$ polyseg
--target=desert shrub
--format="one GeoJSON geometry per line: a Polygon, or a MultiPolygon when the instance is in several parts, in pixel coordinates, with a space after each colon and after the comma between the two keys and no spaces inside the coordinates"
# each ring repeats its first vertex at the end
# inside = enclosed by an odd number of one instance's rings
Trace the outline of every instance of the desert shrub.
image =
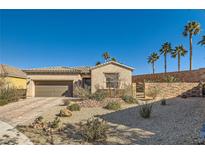
{"type": "Polygon", "coordinates": [[[97,90],[95,93],[90,96],[90,99],[92,99],[97,101],[101,101],[105,99],[107,96],[108,98],[108,93],[105,91],[101,90],[97,90]]]}
{"type": "Polygon", "coordinates": [[[139,102],[135,99],[135,98],[131,96],[125,95],[126,96],[122,96],[122,98],[125,102],[130,104],[137,103],[139,102]]]}
{"type": "Polygon", "coordinates": [[[166,82],[171,83],[176,82],[180,82],[180,79],[177,78],[173,76],[167,75],[164,77],[163,76],[163,81],[166,82]]]}
{"type": "Polygon", "coordinates": [[[161,105],[166,105],[166,100],[164,99],[161,100],[161,105]]]}
{"type": "Polygon", "coordinates": [[[159,88],[155,87],[148,89],[147,93],[146,91],[146,96],[151,97],[153,99],[154,99],[158,96],[160,92],[159,88]]]}
{"type": "Polygon", "coordinates": [[[6,100],[0,99],[0,106],[2,106],[8,104],[8,101],[6,100]]]}
{"type": "Polygon", "coordinates": [[[80,105],[78,104],[74,104],[67,106],[67,110],[68,109],[71,111],[80,111],[80,105]]]}
{"type": "Polygon", "coordinates": [[[140,105],[139,108],[139,112],[141,116],[141,117],[146,118],[150,118],[150,117],[152,110],[152,104],[142,104],[144,105],[140,105]]]}
{"type": "Polygon", "coordinates": [[[30,127],[34,128],[41,129],[45,127],[45,123],[43,122],[43,118],[44,117],[41,116],[37,117],[34,121],[30,126],[30,127]]]}
{"type": "Polygon", "coordinates": [[[64,99],[63,101],[63,105],[66,106],[70,105],[71,103],[72,102],[68,99],[64,99]]]}
{"type": "Polygon", "coordinates": [[[72,113],[67,109],[61,109],[58,115],[60,117],[68,117],[72,116],[72,113]]]}
{"type": "Polygon", "coordinates": [[[91,142],[101,141],[105,141],[107,137],[108,126],[106,122],[106,121],[98,119],[99,118],[91,118],[93,119],[88,119],[86,123],[85,124],[81,124],[80,126],[81,134],[86,141],[91,142]]]}
{"type": "Polygon", "coordinates": [[[0,89],[0,96],[1,104],[6,104],[11,102],[15,102],[19,100],[20,98],[17,92],[17,89],[8,87],[9,88],[4,88],[0,89]]]}
{"type": "Polygon", "coordinates": [[[48,127],[55,129],[59,127],[60,123],[60,120],[57,116],[53,121],[48,123],[48,127]]]}
{"type": "Polygon", "coordinates": [[[73,92],[73,96],[75,97],[78,97],[82,99],[88,99],[89,98],[91,94],[90,89],[86,88],[83,88],[81,85],[77,84],[74,86],[73,92]]]}
{"type": "Polygon", "coordinates": [[[115,102],[109,102],[105,107],[106,109],[111,110],[118,110],[122,107],[121,106],[119,103],[115,102]]]}

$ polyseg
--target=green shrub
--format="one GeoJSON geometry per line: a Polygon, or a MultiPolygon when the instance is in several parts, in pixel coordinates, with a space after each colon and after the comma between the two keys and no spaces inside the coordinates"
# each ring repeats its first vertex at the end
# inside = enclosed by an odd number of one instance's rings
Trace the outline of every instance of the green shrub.
{"type": "Polygon", "coordinates": [[[166,100],[164,99],[161,100],[161,105],[166,105],[166,100]]]}
{"type": "Polygon", "coordinates": [[[71,103],[72,102],[68,99],[64,99],[63,101],[63,105],[66,106],[70,105],[71,103]]]}
{"type": "Polygon", "coordinates": [[[119,103],[115,102],[109,102],[105,107],[106,109],[111,110],[118,110],[122,107],[121,106],[119,103]]]}
{"type": "Polygon", "coordinates": [[[131,96],[125,95],[126,96],[122,96],[122,98],[125,102],[130,104],[137,103],[139,102],[135,99],[135,98],[131,96]]]}
{"type": "Polygon", "coordinates": [[[78,104],[74,104],[67,106],[67,110],[68,109],[71,111],[80,111],[80,105],[78,104]]]}
{"type": "Polygon", "coordinates": [[[92,99],[97,101],[101,101],[105,99],[107,96],[108,98],[108,93],[105,91],[101,90],[97,90],[95,93],[90,96],[90,99],[92,99]]]}
{"type": "Polygon", "coordinates": [[[101,120],[100,120],[97,118],[91,118],[93,119],[88,119],[86,123],[83,126],[82,123],[80,127],[81,133],[81,134],[86,141],[91,142],[101,141],[105,141],[107,137],[108,126],[106,122],[107,121],[101,120]]]}
{"type": "Polygon", "coordinates": [[[140,105],[139,108],[139,112],[141,116],[141,117],[146,118],[150,118],[150,117],[152,110],[152,104],[142,104],[144,105],[140,105]]]}
{"type": "Polygon", "coordinates": [[[8,104],[8,101],[3,99],[0,99],[0,106],[2,106],[8,104]]]}
{"type": "Polygon", "coordinates": [[[53,121],[48,123],[48,127],[55,129],[59,127],[60,121],[60,120],[57,116],[53,121]]]}

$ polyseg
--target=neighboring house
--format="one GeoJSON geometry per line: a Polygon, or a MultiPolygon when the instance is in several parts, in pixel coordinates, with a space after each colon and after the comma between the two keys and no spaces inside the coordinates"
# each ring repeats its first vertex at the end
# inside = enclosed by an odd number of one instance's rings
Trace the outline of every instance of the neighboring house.
{"type": "Polygon", "coordinates": [[[29,79],[27,89],[27,97],[50,97],[69,96],[73,96],[73,90],[77,84],[83,87],[91,88],[90,89],[93,94],[97,89],[113,89],[115,88],[122,89],[126,86],[132,84],[132,74],[133,68],[123,64],[113,61],[109,61],[109,62],[95,66],[91,67],[59,67],[39,68],[35,69],[23,70],[27,75],[29,79]]]}
{"type": "Polygon", "coordinates": [[[24,91],[27,87],[27,77],[26,73],[25,73],[21,70],[14,67],[9,66],[4,64],[0,64],[0,78],[6,79],[5,80],[7,84],[8,82],[8,86],[14,87],[18,89],[24,89],[24,91]]]}

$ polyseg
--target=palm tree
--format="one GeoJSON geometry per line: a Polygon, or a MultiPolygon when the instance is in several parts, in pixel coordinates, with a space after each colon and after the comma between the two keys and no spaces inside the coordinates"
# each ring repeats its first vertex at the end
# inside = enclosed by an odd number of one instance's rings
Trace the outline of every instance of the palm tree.
{"type": "Polygon", "coordinates": [[[205,34],[203,37],[202,35],[202,40],[199,42],[197,43],[203,45],[205,46],[205,34]]]}
{"type": "Polygon", "coordinates": [[[112,57],[111,60],[111,61],[115,61],[116,62],[117,61],[116,58],[112,57]]]}
{"type": "Polygon", "coordinates": [[[165,74],[167,71],[167,54],[168,54],[172,52],[171,44],[167,42],[163,44],[161,49],[160,50],[160,54],[162,55],[163,53],[164,57],[164,62],[165,74]]]}
{"type": "Polygon", "coordinates": [[[152,64],[153,74],[155,73],[155,63],[159,58],[158,54],[155,52],[153,52],[148,58],[148,63],[151,63],[152,64]]]}
{"type": "Polygon", "coordinates": [[[105,60],[106,63],[110,58],[110,54],[108,52],[104,52],[106,53],[103,53],[103,57],[105,60]]]}
{"type": "Polygon", "coordinates": [[[193,22],[189,22],[186,26],[185,24],[183,35],[186,36],[184,37],[189,36],[190,51],[190,70],[192,70],[192,36],[198,34],[200,31],[200,24],[198,22],[192,21],[193,22]]]}
{"type": "Polygon", "coordinates": [[[101,64],[100,60],[99,62],[98,60],[96,63],[96,66],[101,64]]]}
{"type": "Polygon", "coordinates": [[[175,48],[172,53],[172,57],[174,58],[178,57],[178,72],[180,72],[180,66],[181,60],[181,56],[185,56],[187,54],[187,50],[182,46],[184,45],[180,45],[176,47],[175,48]]]}

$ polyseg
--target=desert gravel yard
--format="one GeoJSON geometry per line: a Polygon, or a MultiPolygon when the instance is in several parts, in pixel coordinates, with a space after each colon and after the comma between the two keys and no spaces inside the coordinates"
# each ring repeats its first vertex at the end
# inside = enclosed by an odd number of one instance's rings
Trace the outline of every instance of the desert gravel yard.
{"type": "MultiPolygon", "coordinates": [[[[106,143],[102,144],[197,144],[199,137],[199,133],[203,123],[205,123],[205,98],[198,98],[188,98],[184,99],[180,98],[175,98],[167,100],[167,105],[164,106],[160,105],[160,102],[153,102],[153,108],[151,116],[148,120],[143,118],[139,115],[139,108],[138,104],[123,104],[121,110],[115,111],[107,110],[101,107],[84,107],[79,111],[74,111],[72,117],[61,117],[61,125],[70,124],[74,126],[81,121],[85,121],[90,118],[94,116],[98,117],[107,121],[110,126],[108,133],[108,137],[106,143]]],[[[28,125],[38,116],[42,115],[46,121],[52,121],[59,112],[59,110],[65,108],[65,106],[62,106],[62,98],[37,98],[28,100],[23,103],[10,104],[0,108],[1,116],[0,114],[0,119],[8,122],[13,125],[20,124],[28,125]]],[[[81,142],[69,141],[68,137],[66,142],[59,141],[55,144],[82,144],[81,142]]],[[[36,134],[24,133],[30,138],[31,138],[36,134]]]]}
{"type": "MultiPolygon", "coordinates": [[[[205,123],[205,98],[189,98],[185,99],[179,98],[176,98],[167,100],[167,105],[163,106],[158,102],[153,102],[153,110],[150,119],[146,119],[142,118],[139,114],[139,109],[138,105],[132,105],[124,104],[121,110],[117,111],[112,111],[104,109],[99,107],[91,108],[82,108],[81,111],[73,112],[73,116],[69,118],[61,118],[63,123],[68,123],[73,124],[81,122],[79,121],[84,121],[89,118],[95,116],[99,117],[107,121],[111,127],[109,131],[109,136],[107,140],[107,144],[197,144],[199,137],[199,133],[203,123],[205,123]]],[[[58,113],[59,109],[53,108],[53,111],[44,114],[45,118],[50,120],[54,118],[54,114],[52,115],[50,113],[58,113]]]]}

